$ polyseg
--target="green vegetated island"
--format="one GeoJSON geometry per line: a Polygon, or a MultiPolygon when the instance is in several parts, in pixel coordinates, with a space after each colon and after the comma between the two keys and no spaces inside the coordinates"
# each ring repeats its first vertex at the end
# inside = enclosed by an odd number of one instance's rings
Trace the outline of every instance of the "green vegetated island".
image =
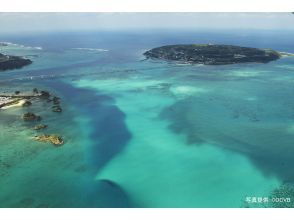
{"type": "Polygon", "coordinates": [[[292,56],[293,54],[275,51],[270,49],[262,49],[246,47],[227,45],[201,44],[185,44],[181,45],[170,45],[158,47],[152,49],[145,52],[144,54],[146,58],[150,58],[161,59],[171,61],[176,61],[195,64],[216,65],[220,65],[240,63],[248,63],[252,62],[259,63],[267,63],[271,61],[277,60],[283,56],[292,56]]]}
{"type": "Polygon", "coordinates": [[[31,64],[33,62],[29,59],[23,58],[24,57],[15,56],[5,55],[0,53],[0,71],[11,70],[21,68],[24,66],[31,64]]]}
{"type": "MultiPolygon", "coordinates": [[[[33,62],[29,59],[27,59],[19,56],[15,56],[7,55],[0,53],[0,71],[11,70],[21,68],[24,66],[31,64],[33,62]]],[[[0,43],[0,47],[2,47],[9,46],[6,43],[0,43]]]]}

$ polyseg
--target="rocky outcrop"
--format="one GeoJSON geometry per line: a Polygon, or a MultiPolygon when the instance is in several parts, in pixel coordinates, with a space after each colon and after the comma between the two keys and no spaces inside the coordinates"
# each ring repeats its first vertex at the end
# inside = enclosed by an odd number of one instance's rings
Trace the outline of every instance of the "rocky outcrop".
{"type": "Polygon", "coordinates": [[[27,107],[32,105],[32,102],[27,100],[22,104],[23,107],[27,107]]]}
{"type": "Polygon", "coordinates": [[[55,96],[55,98],[54,96],[52,100],[54,105],[59,105],[60,103],[60,98],[55,96]]]}
{"type": "Polygon", "coordinates": [[[46,91],[40,91],[40,96],[41,98],[48,99],[50,97],[50,93],[46,91]]]}
{"type": "Polygon", "coordinates": [[[144,55],[148,58],[152,58],[184,62],[195,64],[215,65],[219,65],[239,63],[249,63],[247,62],[266,63],[279,59],[281,56],[278,52],[268,49],[261,49],[228,45],[199,44],[190,44],[188,45],[171,45],[159,47],[150,50],[145,52],[144,55]]]}
{"type": "MultiPolygon", "coordinates": [[[[53,112],[62,112],[61,103],[60,98],[51,94],[47,91],[39,90],[37,88],[33,88],[31,93],[27,92],[19,91],[18,90],[11,94],[6,93],[0,94],[0,108],[4,110],[4,107],[15,105],[14,106],[26,107],[31,105],[37,102],[42,102],[44,107],[46,107],[47,111],[50,111],[50,107],[53,112]],[[50,103],[45,102],[51,102],[50,103]]],[[[26,122],[25,124],[32,130],[33,130],[37,133],[42,130],[46,129],[49,126],[46,124],[40,124],[37,122],[43,119],[38,115],[32,112],[27,112],[21,116],[21,119],[26,122]]],[[[60,135],[50,134],[44,134],[40,135],[34,136],[34,140],[41,142],[46,142],[51,143],[57,146],[61,145],[65,142],[60,135]]]]}
{"type": "Polygon", "coordinates": [[[29,112],[24,114],[23,113],[22,119],[25,121],[40,121],[41,120],[41,116],[36,115],[33,113],[29,112]]]}
{"type": "Polygon", "coordinates": [[[58,105],[54,105],[53,107],[52,105],[52,111],[55,112],[60,112],[58,113],[62,112],[62,108],[58,105]]]}
{"type": "Polygon", "coordinates": [[[35,126],[34,125],[33,130],[39,130],[47,128],[48,126],[44,124],[40,124],[35,126]]]}
{"type": "Polygon", "coordinates": [[[42,134],[44,135],[35,136],[34,140],[41,142],[51,143],[56,146],[59,146],[63,144],[64,142],[61,136],[53,134],[52,135],[42,134]]]}
{"type": "Polygon", "coordinates": [[[23,58],[24,57],[15,56],[5,55],[0,53],[0,71],[10,70],[15,69],[22,68],[22,67],[30,64],[33,62],[29,59],[23,58]]]}

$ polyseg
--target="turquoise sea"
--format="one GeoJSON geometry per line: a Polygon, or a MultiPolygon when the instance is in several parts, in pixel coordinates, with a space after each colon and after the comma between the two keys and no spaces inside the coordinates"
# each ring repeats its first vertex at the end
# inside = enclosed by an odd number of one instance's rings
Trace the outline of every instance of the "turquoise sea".
{"type": "Polygon", "coordinates": [[[208,43],[229,44],[262,48],[270,48],[280,51],[294,53],[294,32],[287,31],[251,30],[214,30],[192,31],[180,30],[144,30],[50,33],[27,33],[15,35],[0,35],[0,41],[13,43],[6,47],[0,47],[0,53],[25,56],[33,60],[33,64],[18,70],[0,72],[0,92],[31,91],[34,87],[47,90],[61,97],[63,111],[60,115],[49,111],[46,103],[34,103],[29,110],[41,115],[49,126],[45,133],[56,133],[62,135],[66,144],[58,148],[46,143],[35,142],[32,138],[36,133],[19,116],[29,109],[15,108],[0,111],[0,207],[293,207],[294,193],[292,186],[294,182],[294,58],[289,56],[267,64],[239,64],[219,66],[185,65],[179,63],[145,59],[142,52],[161,45],[186,43],[208,43]],[[272,198],[290,198],[292,202],[276,201],[272,198]]]}

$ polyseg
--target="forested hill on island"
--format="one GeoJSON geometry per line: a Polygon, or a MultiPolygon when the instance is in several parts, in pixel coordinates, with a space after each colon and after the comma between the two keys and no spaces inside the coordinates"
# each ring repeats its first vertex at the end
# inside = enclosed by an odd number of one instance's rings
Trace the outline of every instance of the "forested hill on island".
{"type": "Polygon", "coordinates": [[[0,71],[10,70],[15,69],[22,68],[22,67],[30,64],[33,62],[29,59],[23,58],[24,57],[15,56],[5,55],[0,53],[0,71]]]}
{"type": "Polygon", "coordinates": [[[196,64],[215,65],[219,65],[239,63],[249,63],[247,62],[266,63],[279,59],[283,55],[276,51],[269,49],[261,49],[246,47],[227,45],[200,44],[184,44],[182,45],[170,45],[154,48],[145,52],[144,55],[148,58],[153,58],[173,61],[177,61],[191,63],[196,64]]]}

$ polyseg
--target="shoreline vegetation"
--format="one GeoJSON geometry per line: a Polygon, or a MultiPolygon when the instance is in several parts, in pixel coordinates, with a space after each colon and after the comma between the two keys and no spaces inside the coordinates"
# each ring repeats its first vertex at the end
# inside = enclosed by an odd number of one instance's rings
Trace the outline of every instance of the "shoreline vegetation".
{"type": "Polygon", "coordinates": [[[143,55],[148,59],[158,59],[172,61],[177,61],[185,63],[195,64],[214,65],[223,65],[241,63],[266,63],[280,59],[282,57],[294,56],[294,54],[289,53],[285,52],[278,52],[271,49],[262,49],[229,45],[200,44],[182,44],[177,45],[168,45],[154,48],[145,52],[143,55]]]}
{"type": "MultiPolygon", "coordinates": [[[[0,110],[6,110],[10,108],[18,107],[22,107],[24,108],[33,105],[35,101],[40,101],[52,102],[51,112],[61,113],[62,111],[61,105],[59,97],[53,95],[46,91],[40,91],[35,87],[32,92],[28,92],[22,93],[16,90],[14,94],[5,94],[7,93],[0,94],[0,110]]],[[[64,141],[60,135],[56,134],[42,134],[33,136],[33,140],[41,142],[50,143],[56,146],[64,145],[64,141]]],[[[32,112],[27,112],[22,115],[21,118],[24,122],[33,124],[33,123],[41,121],[42,117],[32,112]]],[[[32,127],[32,130],[38,131],[46,129],[49,125],[41,124],[37,124],[32,127]]]]}

